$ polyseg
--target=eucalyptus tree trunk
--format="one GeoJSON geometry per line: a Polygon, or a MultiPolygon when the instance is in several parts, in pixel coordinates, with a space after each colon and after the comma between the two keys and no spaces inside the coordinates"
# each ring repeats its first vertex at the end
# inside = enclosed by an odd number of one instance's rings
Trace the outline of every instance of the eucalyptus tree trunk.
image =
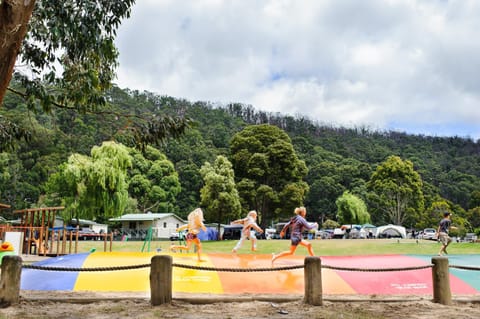
{"type": "Polygon", "coordinates": [[[13,69],[23,41],[27,31],[29,22],[35,5],[35,0],[0,0],[0,105],[1,105],[13,73],[13,69]]]}

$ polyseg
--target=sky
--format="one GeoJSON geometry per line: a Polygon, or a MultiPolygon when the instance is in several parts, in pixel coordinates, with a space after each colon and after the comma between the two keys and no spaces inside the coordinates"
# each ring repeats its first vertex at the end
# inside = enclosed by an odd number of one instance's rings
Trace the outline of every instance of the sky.
{"type": "Polygon", "coordinates": [[[250,105],[256,110],[307,118],[320,124],[349,127],[366,127],[376,131],[395,131],[432,136],[454,136],[480,139],[480,8],[480,1],[472,0],[310,0],[138,0],[133,8],[131,17],[123,22],[118,31],[116,43],[120,53],[116,84],[120,87],[186,99],[192,102],[201,101],[218,104],[239,103],[250,105]]]}

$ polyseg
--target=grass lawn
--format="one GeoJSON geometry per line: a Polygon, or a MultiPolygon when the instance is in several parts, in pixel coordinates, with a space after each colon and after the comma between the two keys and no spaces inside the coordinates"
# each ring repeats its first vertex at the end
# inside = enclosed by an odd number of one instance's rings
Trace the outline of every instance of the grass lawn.
{"type": "MultiPolygon", "coordinates": [[[[315,254],[321,256],[335,256],[404,254],[436,255],[440,248],[440,243],[431,240],[389,239],[354,239],[350,240],[342,239],[334,239],[330,240],[311,240],[315,254]]],[[[112,246],[112,251],[119,252],[132,252],[149,251],[156,251],[160,249],[167,252],[172,243],[178,244],[178,242],[174,242],[168,241],[154,241],[145,243],[142,241],[113,241],[112,246]]],[[[290,240],[258,240],[256,254],[266,254],[277,253],[289,249],[290,245],[290,240]]],[[[235,240],[225,240],[223,241],[202,241],[203,253],[230,253],[237,241],[235,240]]],[[[458,243],[454,242],[449,246],[448,250],[450,254],[476,254],[480,253],[480,243],[458,243]]],[[[78,252],[88,252],[93,248],[97,251],[104,251],[104,241],[78,241],[78,252]]],[[[246,241],[243,246],[237,253],[244,254],[252,253],[250,250],[251,246],[250,242],[246,241]]],[[[307,251],[304,247],[298,246],[296,253],[298,255],[307,255],[307,251]]],[[[107,252],[109,249],[109,243],[107,243],[107,252]]]]}

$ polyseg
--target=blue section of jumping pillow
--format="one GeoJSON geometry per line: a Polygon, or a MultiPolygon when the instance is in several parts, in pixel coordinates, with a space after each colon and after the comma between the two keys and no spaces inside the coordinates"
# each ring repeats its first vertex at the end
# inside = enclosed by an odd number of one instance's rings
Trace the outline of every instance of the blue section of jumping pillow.
{"type": "MultiPolygon", "coordinates": [[[[21,280],[21,290],[73,290],[79,273],[78,271],[41,270],[24,268],[22,271],[21,280]],[[54,275],[50,274],[54,271],[54,275]]],[[[57,257],[34,263],[34,266],[71,268],[81,268],[89,254],[90,253],[83,253],[81,254],[74,254],[57,257]]]]}
{"type": "MultiPolygon", "coordinates": [[[[480,271],[476,270],[471,270],[459,269],[452,267],[450,269],[451,274],[452,274],[459,278],[480,292],[480,271]]],[[[450,266],[458,266],[480,268],[480,255],[449,255],[448,257],[450,266]]]]}
{"type": "MultiPolygon", "coordinates": [[[[475,289],[480,292],[480,270],[472,270],[458,269],[454,267],[450,267],[450,273],[456,277],[460,279],[475,289]]],[[[447,257],[449,262],[449,266],[456,266],[467,267],[480,268],[480,255],[474,254],[476,255],[471,254],[467,255],[448,255],[444,256],[447,257]]],[[[427,262],[431,263],[433,256],[429,255],[412,255],[412,256],[423,260],[427,262]]]]}

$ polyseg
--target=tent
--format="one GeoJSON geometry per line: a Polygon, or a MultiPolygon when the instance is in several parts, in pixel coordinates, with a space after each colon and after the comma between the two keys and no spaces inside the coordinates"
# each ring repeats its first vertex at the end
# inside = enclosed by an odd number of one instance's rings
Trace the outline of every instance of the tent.
{"type": "Polygon", "coordinates": [[[211,227],[207,227],[207,229],[206,231],[202,230],[199,232],[198,237],[199,239],[203,241],[210,240],[217,240],[218,238],[218,231],[215,229],[211,227]]]}
{"type": "Polygon", "coordinates": [[[406,231],[405,227],[397,225],[393,225],[389,224],[391,225],[380,226],[376,228],[375,238],[406,238],[406,231]]]}

